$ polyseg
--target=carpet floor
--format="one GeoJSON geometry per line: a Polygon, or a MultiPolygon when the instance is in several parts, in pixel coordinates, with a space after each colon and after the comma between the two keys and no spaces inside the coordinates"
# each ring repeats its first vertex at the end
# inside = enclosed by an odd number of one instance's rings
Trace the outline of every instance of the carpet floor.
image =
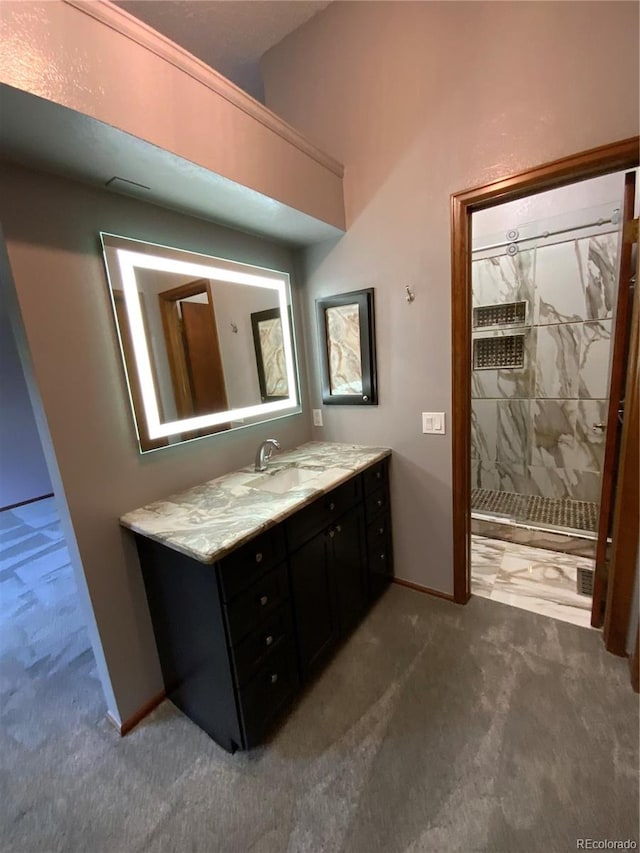
{"type": "MultiPolygon", "coordinates": [[[[576,850],[578,839],[638,841],[638,698],[630,689],[627,662],[605,653],[599,633],[478,597],[462,607],[393,585],[303,696],[267,744],[253,752],[228,755],[167,701],[123,739],[106,723],[104,703],[90,650],[64,660],[51,651],[55,666],[32,665],[13,648],[2,647],[2,728],[0,732],[0,850],[10,853],[281,853],[472,853],[551,853],[576,850]]],[[[25,611],[21,613],[24,643],[30,643],[25,611]]],[[[20,645],[19,631],[2,634],[20,645]]]]}

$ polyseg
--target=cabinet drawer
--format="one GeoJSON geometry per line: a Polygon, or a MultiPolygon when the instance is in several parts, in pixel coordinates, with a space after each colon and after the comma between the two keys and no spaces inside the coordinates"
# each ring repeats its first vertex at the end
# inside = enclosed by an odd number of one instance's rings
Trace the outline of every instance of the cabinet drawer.
{"type": "Polygon", "coordinates": [[[218,569],[223,597],[225,601],[229,601],[251,583],[256,578],[281,562],[285,557],[285,546],[284,533],[282,525],[278,525],[234,551],[218,563],[218,569]]]}
{"type": "Polygon", "coordinates": [[[274,652],[279,647],[281,642],[292,642],[292,623],[289,602],[282,607],[262,624],[258,630],[252,633],[241,642],[232,652],[236,680],[239,686],[243,686],[247,682],[254,671],[260,666],[270,653],[274,652]]]}
{"type": "Polygon", "coordinates": [[[388,459],[385,459],[366,469],[363,473],[363,479],[365,495],[369,495],[377,489],[388,484],[388,459]]]}
{"type": "Polygon", "coordinates": [[[360,477],[356,476],[317,500],[309,506],[301,510],[294,516],[285,522],[288,542],[291,550],[295,550],[356,504],[361,498],[361,482],[360,477]]]}
{"type": "Polygon", "coordinates": [[[296,692],[299,683],[294,644],[290,638],[270,655],[251,680],[239,693],[240,707],[244,725],[245,745],[251,747],[259,743],[263,734],[274,721],[278,714],[288,703],[296,692]]]}
{"type": "Polygon", "coordinates": [[[229,630],[230,641],[234,646],[241,641],[248,633],[262,625],[274,612],[277,608],[289,598],[287,568],[287,564],[283,562],[280,566],[259,578],[254,584],[238,596],[226,607],[227,619],[229,630]]]}
{"type": "Polygon", "coordinates": [[[379,515],[387,511],[389,506],[389,498],[387,489],[383,488],[373,493],[366,498],[366,508],[367,522],[370,522],[379,515]]]}
{"type": "Polygon", "coordinates": [[[385,513],[374,520],[367,528],[368,561],[370,584],[370,598],[375,598],[385,589],[393,574],[393,556],[390,517],[389,513],[385,513]]]}
{"type": "Polygon", "coordinates": [[[386,547],[390,539],[390,518],[388,513],[386,513],[375,520],[367,527],[367,541],[369,552],[372,553],[377,549],[386,547]]]}

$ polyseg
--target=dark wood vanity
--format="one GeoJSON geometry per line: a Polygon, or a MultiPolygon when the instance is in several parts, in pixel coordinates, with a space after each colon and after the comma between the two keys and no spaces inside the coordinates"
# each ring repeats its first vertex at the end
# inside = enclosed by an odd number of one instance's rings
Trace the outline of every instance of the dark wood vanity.
{"type": "Polygon", "coordinates": [[[205,564],[137,533],[136,538],[167,695],[187,715],[228,751],[255,747],[343,638],[352,630],[387,585],[393,573],[389,488],[389,456],[374,463],[213,564],[205,564]]]}

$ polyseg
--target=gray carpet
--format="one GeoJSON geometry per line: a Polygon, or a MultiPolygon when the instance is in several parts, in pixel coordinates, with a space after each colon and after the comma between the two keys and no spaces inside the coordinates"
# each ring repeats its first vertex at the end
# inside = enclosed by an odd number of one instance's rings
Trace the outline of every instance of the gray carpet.
{"type": "Polygon", "coordinates": [[[56,851],[87,853],[218,853],[341,852],[352,853],[471,853],[532,853],[576,850],[576,838],[638,840],[638,699],[630,690],[627,662],[607,655],[596,632],[476,597],[464,608],[393,585],[266,745],[248,754],[227,755],[167,701],[123,740],[105,721],[103,702],[90,651],[54,667],[4,667],[10,650],[2,649],[3,724],[0,738],[2,850],[17,853],[56,851]]]}

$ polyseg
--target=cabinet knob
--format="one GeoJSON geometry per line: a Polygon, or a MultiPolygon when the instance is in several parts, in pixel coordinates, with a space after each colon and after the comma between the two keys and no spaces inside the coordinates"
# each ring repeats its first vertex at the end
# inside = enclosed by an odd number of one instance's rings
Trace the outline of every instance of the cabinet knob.
{"type": "Polygon", "coordinates": [[[261,552],[257,552],[255,556],[255,559],[257,563],[260,563],[261,562],[263,558],[263,554],[261,552]]]}
{"type": "Polygon", "coordinates": [[[379,472],[376,472],[376,477],[377,479],[381,479],[382,475],[381,471],[377,471],[379,472]]]}
{"type": "Polygon", "coordinates": [[[335,509],[335,504],[334,502],[330,502],[329,505],[329,509],[330,511],[334,511],[335,509]]]}
{"type": "Polygon", "coordinates": [[[335,534],[335,530],[333,529],[332,528],[329,532],[329,534],[330,538],[334,538],[335,534]]]}
{"type": "Polygon", "coordinates": [[[337,534],[341,532],[341,526],[339,525],[337,525],[335,529],[337,534]]]}
{"type": "Polygon", "coordinates": [[[273,641],[273,637],[272,635],[268,635],[265,639],[265,643],[267,647],[268,646],[272,645],[273,641]]]}
{"type": "Polygon", "coordinates": [[[386,556],[384,552],[382,554],[381,552],[379,556],[381,561],[384,561],[386,558],[386,556]]]}
{"type": "Polygon", "coordinates": [[[259,600],[261,606],[265,606],[268,602],[268,596],[266,595],[262,595],[259,600]]]}
{"type": "Polygon", "coordinates": [[[273,673],[272,675],[271,673],[271,683],[274,684],[278,681],[278,675],[277,673],[273,673]]]}
{"type": "Polygon", "coordinates": [[[378,499],[377,501],[377,505],[378,507],[382,507],[383,505],[383,501],[382,499],[378,499]]]}
{"type": "Polygon", "coordinates": [[[379,530],[379,534],[382,535],[383,535],[385,531],[384,527],[380,527],[379,530]]]}

